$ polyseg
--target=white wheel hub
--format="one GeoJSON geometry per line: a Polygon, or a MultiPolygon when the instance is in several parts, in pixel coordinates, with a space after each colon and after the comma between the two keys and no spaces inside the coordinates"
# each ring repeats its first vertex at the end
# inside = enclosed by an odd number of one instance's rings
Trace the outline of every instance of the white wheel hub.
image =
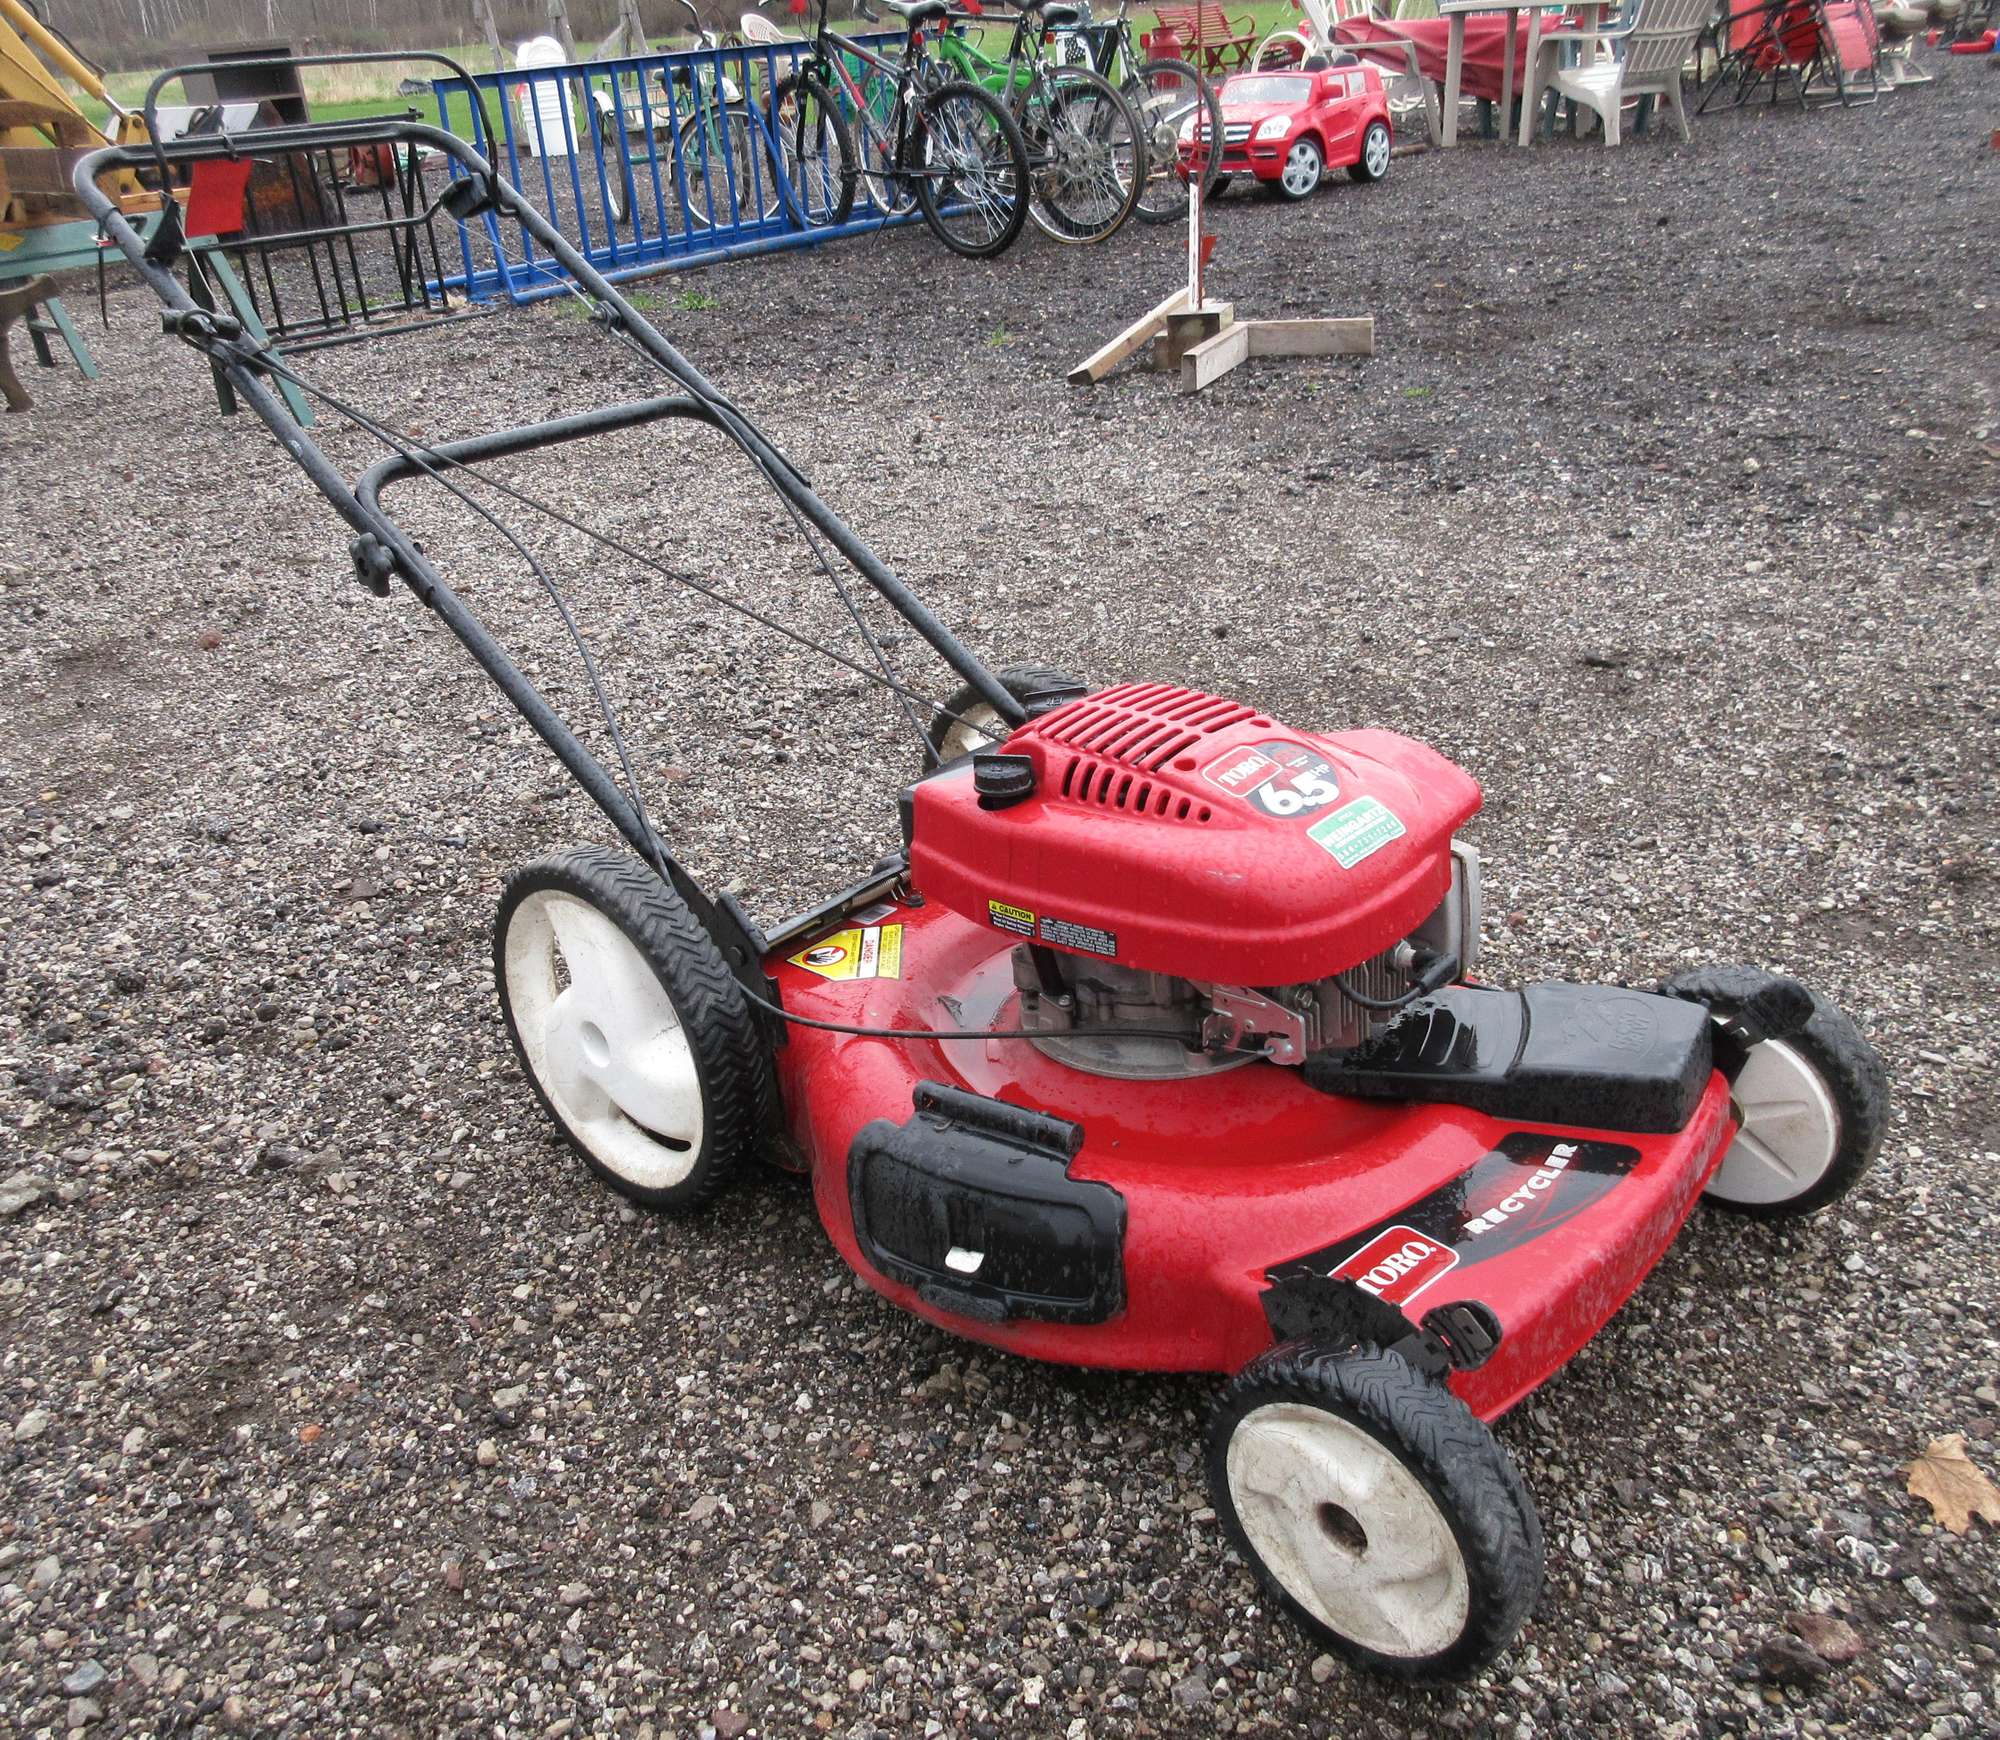
{"type": "Polygon", "coordinates": [[[551,890],[536,890],[521,901],[509,918],[504,953],[508,1003],[530,1071],[565,1125],[606,1169],[637,1188],[660,1191],[683,1182],[699,1157],[703,1138],[703,1101],[690,1043],[668,994],[640,952],[613,920],[581,898],[551,890]]]}
{"type": "Polygon", "coordinates": [[[1365,169],[1372,178],[1379,179],[1386,173],[1391,158],[1391,144],[1388,131],[1377,123],[1372,125],[1364,142],[1365,169]]]}
{"type": "Polygon", "coordinates": [[[958,711],[943,735],[940,753],[942,760],[950,760],[988,747],[1006,734],[1007,729],[990,703],[978,702],[958,711]]]}
{"type": "Polygon", "coordinates": [[[1248,1543],[1286,1592],[1330,1630],[1379,1655],[1398,1658],[1428,1657],[1451,1647],[1464,1632],[1469,1612],[1469,1582],[1464,1557],[1447,1519],[1425,1486],[1394,1452],[1360,1427],[1305,1402],[1273,1402],[1254,1409],[1239,1422],[1230,1438],[1226,1466],[1230,1496],[1248,1543]]]}
{"type": "Polygon", "coordinates": [[[1773,1205],[1796,1199],[1817,1184],[1834,1161],[1841,1139],[1840,1113],[1820,1074],[1799,1050],[1782,1040],[1768,1040],[1754,1046],[1734,1086],[1734,1097],[1744,1122],[1705,1193],[1738,1205],[1773,1205]]]}
{"type": "Polygon", "coordinates": [[[1309,140],[1299,140],[1292,146],[1281,169],[1281,180],[1287,191],[1295,196],[1302,196],[1312,191],[1318,183],[1321,166],[1317,150],[1309,140]]]}

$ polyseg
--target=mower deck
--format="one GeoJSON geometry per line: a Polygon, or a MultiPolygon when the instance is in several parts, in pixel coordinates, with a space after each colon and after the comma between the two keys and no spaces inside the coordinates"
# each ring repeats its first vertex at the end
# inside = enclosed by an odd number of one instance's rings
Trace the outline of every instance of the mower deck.
{"type": "MultiPolygon", "coordinates": [[[[1560,1368],[1632,1294],[1674,1237],[1735,1134],[1727,1080],[1715,1072],[1680,1132],[1639,1135],[1504,1120],[1455,1106],[1363,1100],[1317,1091],[1296,1070],[1262,1062],[1179,1080],[1125,1080],[1082,1075],[1020,1039],[882,1042],[795,1026],[776,1058],[793,1137],[809,1160],[819,1213],[843,1258],[883,1296],[952,1332],[1028,1357],[1098,1368],[1235,1372],[1278,1341],[1310,1334],[1347,1282],[1415,1320],[1454,1300],[1479,1300],[1499,1319],[1502,1342],[1482,1366],[1452,1373],[1452,1388],[1480,1418],[1495,1418],[1560,1368]],[[1026,1139],[961,1131],[943,1111],[915,1119],[912,1098],[925,1082],[1030,1109],[1026,1139]],[[856,1152],[871,1166],[899,1167],[886,1214],[879,1191],[855,1185],[856,1152]],[[1059,1125],[1079,1101],[1087,1105],[1073,1159],[1064,1154],[1059,1125]],[[871,1201],[880,1226],[856,1225],[871,1201]]],[[[787,942],[766,961],[788,1011],[814,1019],[879,1027],[1012,1026],[1010,939],[941,907],[882,901],[810,937],[787,942]]]]}

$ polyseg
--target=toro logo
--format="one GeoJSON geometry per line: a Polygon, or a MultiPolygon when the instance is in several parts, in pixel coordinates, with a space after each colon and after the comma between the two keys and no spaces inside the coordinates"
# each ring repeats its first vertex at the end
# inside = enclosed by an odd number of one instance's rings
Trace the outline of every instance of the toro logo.
{"type": "Polygon", "coordinates": [[[1230,753],[1216,760],[1202,770],[1205,778],[1232,794],[1244,796],[1280,773],[1278,762],[1258,748],[1248,747],[1230,753]]]}
{"type": "Polygon", "coordinates": [[[1400,1305],[1414,1298],[1460,1261],[1457,1252],[1412,1227],[1400,1224],[1391,1226],[1343,1261],[1332,1272],[1333,1278],[1350,1281],[1360,1289],[1391,1304],[1400,1305]]]}

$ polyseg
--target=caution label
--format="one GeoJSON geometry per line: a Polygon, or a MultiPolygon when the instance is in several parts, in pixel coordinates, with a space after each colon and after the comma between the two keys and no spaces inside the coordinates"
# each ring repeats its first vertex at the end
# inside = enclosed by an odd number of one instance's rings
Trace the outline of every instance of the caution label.
{"type": "Polygon", "coordinates": [[[1036,927],[1036,914],[1030,910],[995,900],[988,900],[989,919],[997,928],[1028,938],[1034,938],[1036,927]]]}
{"type": "Polygon", "coordinates": [[[1041,941],[1057,946],[1110,958],[1117,954],[1117,940],[1115,934],[1106,930],[1047,916],[1040,920],[1039,935],[1041,941]]]}
{"type": "Polygon", "coordinates": [[[839,930],[788,958],[792,964],[830,980],[838,981],[881,978],[900,979],[904,926],[896,924],[839,930]]]}

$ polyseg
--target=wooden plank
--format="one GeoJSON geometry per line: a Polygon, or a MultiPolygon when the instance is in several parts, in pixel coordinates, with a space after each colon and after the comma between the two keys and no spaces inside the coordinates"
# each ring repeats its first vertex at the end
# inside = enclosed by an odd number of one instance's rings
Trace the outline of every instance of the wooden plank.
{"type": "Polygon", "coordinates": [[[1168,316],[1165,333],[1155,339],[1150,361],[1155,372],[1178,373],[1181,359],[1186,353],[1230,325],[1234,318],[1232,304],[1211,302],[1168,316]]]}
{"type": "Polygon", "coordinates": [[[1184,393],[1197,392],[1243,361],[1250,353],[1251,335],[1254,324],[1245,322],[1227,326],[1213,337],[1186,352],[1181,359],[1181,386],[1184,393]]]}
{"type": "Polygon", "coordinates": [[[1248,336],[1249,356],[1374,355],[1374,325],[1372,316],[1359,318],[1261,320],[1244,323],[1248,336]]]}
{"type": "Polygon", "coordinates": [[[1184,308],[1188,300],[1187,289],[1183,286],[1070,371],[1067,378],[1071,384],[1089,384],[1098,380],[1166,329],[1168,317],[1184,308]]]}

